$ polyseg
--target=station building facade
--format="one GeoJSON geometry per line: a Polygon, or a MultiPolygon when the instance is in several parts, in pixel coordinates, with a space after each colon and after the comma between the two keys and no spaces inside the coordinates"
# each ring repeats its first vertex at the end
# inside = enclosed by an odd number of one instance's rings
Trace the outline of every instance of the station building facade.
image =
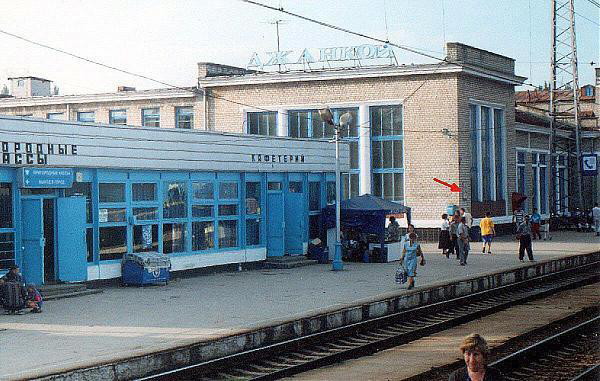
{"type": "MultiPolygon", "coordinates": [[[[170,255],[174,271],[210,266],[261,261],[268,257],[304,254],[308,245],[310,221],[318,220],[322,207],[335,202],[335,148],[324,141],[142,127],[118,126],[6,116],[0,116],[1,147],[0,186],[0,273],[17,263],[29,282],[40,284],[55,281],[81,281],[114,278],[120,275],[120,260],[124,253],[155,251],[170,255]]],[[[341,162],[348,162],[349,150],[341,148],[341,162]]]]}

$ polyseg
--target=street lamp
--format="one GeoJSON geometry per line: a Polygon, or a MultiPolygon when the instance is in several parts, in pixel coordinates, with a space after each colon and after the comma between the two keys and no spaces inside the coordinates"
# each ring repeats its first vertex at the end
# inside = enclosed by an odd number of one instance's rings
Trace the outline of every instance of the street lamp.
{"type": "Polygon", "coordinates": [[[339,119],[339,123],[335,125],[332,111],[327,107],[318,111],[322,121],[329,125],[334,127],[335,135],[335,161],[336,183],[336,239],[334,257],[332,264],[332,271],[338,271],[343,270],[341,238],[341,210],[340,206],[341,200],[341,187],[339,157],[339,145],[341,128],[349,125],[352,121],[352,115],[348,112],[341,115],[339,119]]]}

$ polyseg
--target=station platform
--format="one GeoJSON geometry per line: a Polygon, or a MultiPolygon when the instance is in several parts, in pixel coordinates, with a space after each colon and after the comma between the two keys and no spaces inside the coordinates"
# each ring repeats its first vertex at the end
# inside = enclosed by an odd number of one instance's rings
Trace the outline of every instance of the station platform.
{"type": "MultiPolygon", "coordinates": [[[[493,255],[481,254],[481,243],[473,242],[467,266],[459,266],[458,261],[441,255],[436,244],[423,244],[427,266],[417,268],[416,290],[406,291],[406,285],[400,286],[394,283],[394,274],[397,263],[346,263],[343,271],[333,272],[330,265],[317,265],[288,269],[255,270],[176,279],[165,286],[143,287],[107,287],[103,293],[68,299],[48,301],[42,314],[0,315],[0,379],[7,380],[41,377],[78,368],[99,366],[106,373],[98,373],[98,379],[111,374],[99,365],[134,357],[144,357],[148,364],[162,361],[154,353],[206,342],[218,342],[219,349],[201,349],[219,351],[229,342],[221,339],[237,334],[250,332],[342,309],[417,292],[426,288],[456,282],[492,273],[500,273],[533,265],[527,261],[521,264],[517,257],[518,243],[509,237],[500,237],[492,245],[493,255]]],[[[534,263],[600,251],[600,239],[591,233],[554,232],[552,241],[533,241],[534,263]]],[[[130,369],[131,375],[140,370],[130,369]]]]}

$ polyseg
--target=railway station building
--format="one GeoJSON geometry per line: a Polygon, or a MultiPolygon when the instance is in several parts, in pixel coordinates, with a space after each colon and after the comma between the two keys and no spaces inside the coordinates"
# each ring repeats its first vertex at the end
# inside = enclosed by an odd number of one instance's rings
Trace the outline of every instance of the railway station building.
{"type": "MultiPolygon", "coordinates": [[[[289,69],[273,72],[254,66],[252,70],[211,63],[199,63],[197,84],[188,88],[137,91],[123,86],[115,93],[59,96],[29,96],[0,99],[0,113],[16,116],[104,123],[125,126],[159,127],[170,130],[198,130],[251,135],[257,137],[301,138],[303,143],[316,140],[330,143],[335,130],[320,120],[318,110],[326,106],[332,110],[336,122],[342,113],[352,114],[352,123],[342,131],[343,140],[349,151],[348,166],[342,177],[343,198],[369,193],[411,206],[413,224],[423,231],[423,238],[432,238],[448,205],[465,206],[476,218],[491,210],[496,224],[509,226],[512,219],[511,192],[524,191],[528,196],[530,209],[535,204],[546,218],[550,210],[550,176],[548,164],[547,128],[525,116],[517,122],[515,107],[515,88],[526,80],[514,72],[514,59],[459,43],[448,43],[446,60],[437,64],[391,65],[289,69]],[[460,186],[461,192],[453,193],[446,187],[434,182],[434,178],[460,186]]],[[[589,140],[590,152],[599,151],[594,131],[583,137],[589,140]]],[[[590,189],[598,196],[598,187],[590,189]]]]}

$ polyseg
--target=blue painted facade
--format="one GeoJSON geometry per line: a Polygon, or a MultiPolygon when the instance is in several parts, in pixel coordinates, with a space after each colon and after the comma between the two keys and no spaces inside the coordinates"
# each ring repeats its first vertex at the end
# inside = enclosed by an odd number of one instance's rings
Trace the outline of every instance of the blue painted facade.
{"type": "MultiPolygon", "coordinates": [[[[126,252],[157,251],[171,255],[175,271],[201,266],[185,264],[187,258],[202,257],[207,265],[243,262],[262,259],[266,256],[303,255],[309,239],[309,202],[313,205],[312,217],[320,215],[314,206],[317,201],[319,209],[327,204],[327,185],[335,181],[333,174],[315,173],[180,172],[166,171],[121,171],[77,168],[79,178],[70,189],[56,189],[48,188],[32,190],[19,187],[15,169],[1,168],[0,183],[11,187],[12,199],[13,227],[0,229],[0,233],[9,233],[13,235],[14,262],[20,265],[29,282],[42,283],[50,280],[65,281],[77,281],[110,277],[118,274],[114,271],[101,271],[101,266],[119,265],[121,256],[126,252]],[[44,231],[44,214],[52,211],[54,224],[54,274],[44,274],[44,231]],[[310,200],[309,183],[319,184],[319,193],[310,200]],[[72,235],[73,231],[85,231],[78,240],[72,235]],[[145,242],[140,243],[140,231],[147,233],[145,242]],[[81,273],[82,263],[89,269],[86,275],[81,273]],[[54,206],[49,209],[43,206],[51,202],[54,206]],[[219,260],[219,256],[228,256],[228,260],[219,260]],[[140,194],[140,188],[147,190],[146,194],[140,194]],[[248,250],[255,252],[249,257],[248,250]]],[[[3,271],[12,261],[3,261],[3,271]]]]}

